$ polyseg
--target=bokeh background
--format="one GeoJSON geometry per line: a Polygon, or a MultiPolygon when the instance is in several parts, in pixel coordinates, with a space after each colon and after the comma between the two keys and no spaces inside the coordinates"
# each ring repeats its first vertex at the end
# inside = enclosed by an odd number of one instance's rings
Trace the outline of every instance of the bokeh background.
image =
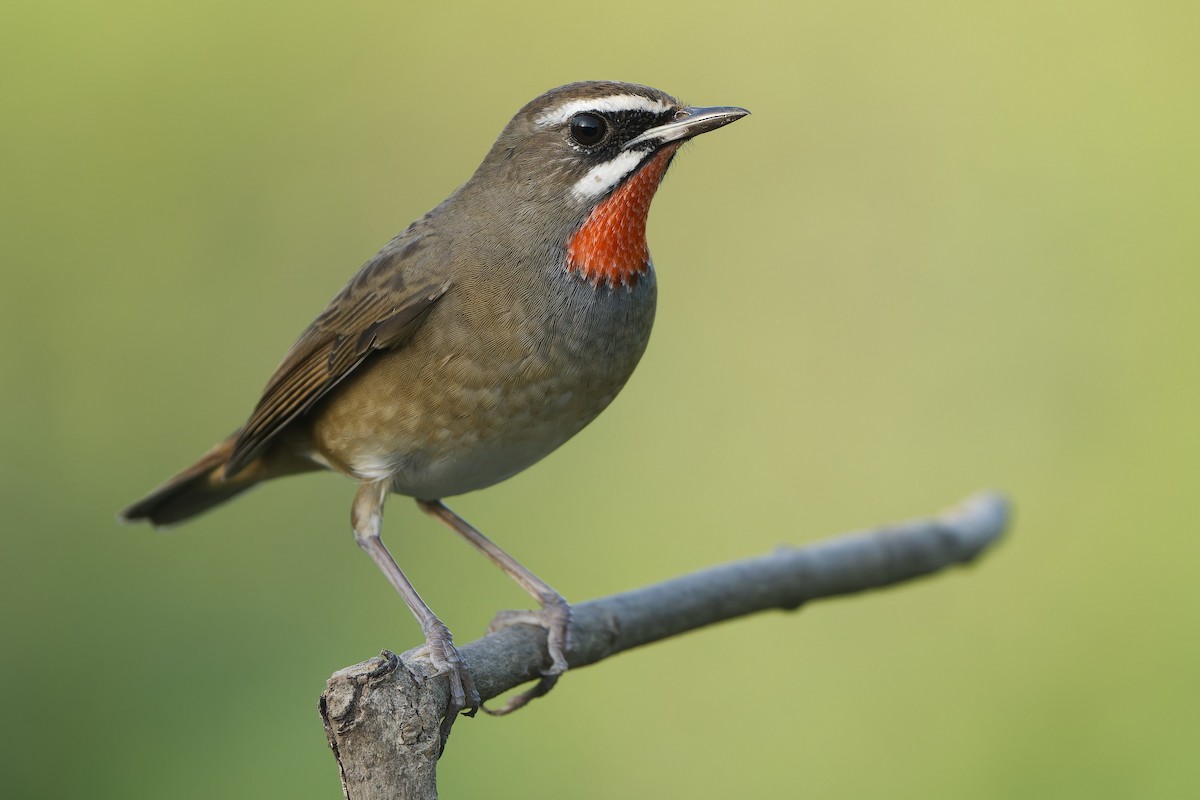
{"type": "MultiPolygon", "coordinates": [[[[366,257],[467,178],[511,113],[538,92],[571,80],[604,76],[653,84],[699,104],[743,104],[755,115],[688,148],[661,190],[649,225],[662,294],[650,351],[622,397],[586,432],[536,468],[455,506],[565,594],[578,601],[842,530],[931,512],[984,485],[1015,497],[1019,523],[1003,547],[974,567],[889,591],[723,625],[570,674],[550,698],[513,717],[460,722],[440,772],[445,797],[1175,798],[1200,793],[1197,478],[1200,305],[1200,63],[1195,2],[904,2],[501,4],[162,2],[7,3],[0,12],[0,225],[4,231],[0,299],[0,680],[0,795],[8,797],[337,798],[340,789],[314,705],[328,673],[387,649],[417,644],[417,626],[350,537],[351,483],[327,474],[282,481],[170,534],[115,524],[114,513],[237,426],[290,341],[366,257]]],[[[401,498],[391,502],[384,538],[462,642],[476,637],[495,610],[527,602],[508,580],[401,498]]]]}

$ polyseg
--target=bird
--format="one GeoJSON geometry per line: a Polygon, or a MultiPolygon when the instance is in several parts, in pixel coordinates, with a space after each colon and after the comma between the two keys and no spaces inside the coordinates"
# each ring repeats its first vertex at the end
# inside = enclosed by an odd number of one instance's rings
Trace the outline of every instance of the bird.
{"type": "Polygon", "coordinates": [[[506,125],[473,175],[439,205],[398,234],[362,266],[293,344],[269,380],[248,421],[186,469],[121,512],[120,520],[168,527],[206,511],[267,480],[321,469],[341,473],[359,483],[350,511],[353,535],[415,615],[426,641],[418,653],[450,681],[442,738],[460,712],[472,714],[482,705],[468,667],[447,627],[424,602],[381,540],[383,507],[389,493],[413,498],[421,510],[452,529],[503,570],[537,601],[540,610],[500,614],[492,629],[525,622],[546,628],[548,664],[537,684],[492,713],[506,713],[549,691],[569,664],[571,609],[565,598],[444,504],[443,499],[491,486],[540,461],[592,421],[622,389],[647,347],[656,308],[657,282],[646,239],[647,214],[659,185],[683,143],[748,115],[743,107],[693,107],[649,86],[615,81],[583,81],[554,88],[524,105],[506,125]]]}

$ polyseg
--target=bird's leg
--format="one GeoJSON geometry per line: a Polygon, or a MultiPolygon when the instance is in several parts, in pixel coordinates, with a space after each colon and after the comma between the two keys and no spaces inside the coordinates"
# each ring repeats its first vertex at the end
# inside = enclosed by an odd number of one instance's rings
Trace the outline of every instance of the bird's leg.
{"type": "Polygon", "coordinates": [[[535,625],[546,629],[548,653],[551,659],[551,666],[543,672],[538,684],[513,698],[502,708],[496,711],[484,708],[489,714],[500,715],[509,713],[525,705],[531,700],[548,693],[568,666],[565,654],[570,648],[570,635],[571,607],[559,593],[527,569],[439,500],[418,500],[417,504],[423,511],[443,522],[486,556],[539,602],[541,611],[506,611],[498,615],[489,628],[489,633],[520,623],[535,625]]]}
{"type": "Polygon", "coordinates": [[[442,739],[443,745],[459,712],[468,708],[468,715],[473,715],[481,703],[467,664],[455,647],[449,629],[431,610],[421,598],[382,542],[380,535],[384,501],[388,492],[389,481],[362,482],[356,495],[352,509],[352,526],[357,544],[368,554],[402,598],[419,623],[426,640],[424,649],[438,674],[447,674],[450,682],[450,703],[442,724],[442,739]]]}

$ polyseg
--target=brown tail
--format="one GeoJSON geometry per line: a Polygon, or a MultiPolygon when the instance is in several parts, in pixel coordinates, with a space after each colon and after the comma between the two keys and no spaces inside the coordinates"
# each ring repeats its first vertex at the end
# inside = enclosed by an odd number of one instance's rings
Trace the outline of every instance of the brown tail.
{"type": "Polygon", "coordinates": [[[226,479],[224,466],[233,450],[236,434],[215,446],[193,465],[120,513],[119,519],[126,522],[147,520],[156,526],[166,526],[186,520],[230,499],[266,479],[298,470],[278,471],[267,470],[261,457],[252,462],[231,478],[226,479]]]}

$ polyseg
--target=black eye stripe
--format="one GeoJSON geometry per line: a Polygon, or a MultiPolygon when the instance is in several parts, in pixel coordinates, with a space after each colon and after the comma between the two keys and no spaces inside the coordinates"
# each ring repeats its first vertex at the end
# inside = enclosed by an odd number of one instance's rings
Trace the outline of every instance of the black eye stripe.
{"type": "Polygon", "coordinates": [[[674,117],[674,111],[655,112],[638,109],[617,111],[602,111],[585,110],[574,115],[568,122],[568,135],[575,145],[591,149],[599,147],[601,151],[606,152],[641,134],[650,128],[671,121],[674,117]]]}
{"type": "Polygon", "coordinates": [[[657,113],[641,110],[622,111],[614,116],[621,127],[631,130],[637,128],[639,133],[648,128],[669,120],[673,116],[673,112],[657,113]]]}

